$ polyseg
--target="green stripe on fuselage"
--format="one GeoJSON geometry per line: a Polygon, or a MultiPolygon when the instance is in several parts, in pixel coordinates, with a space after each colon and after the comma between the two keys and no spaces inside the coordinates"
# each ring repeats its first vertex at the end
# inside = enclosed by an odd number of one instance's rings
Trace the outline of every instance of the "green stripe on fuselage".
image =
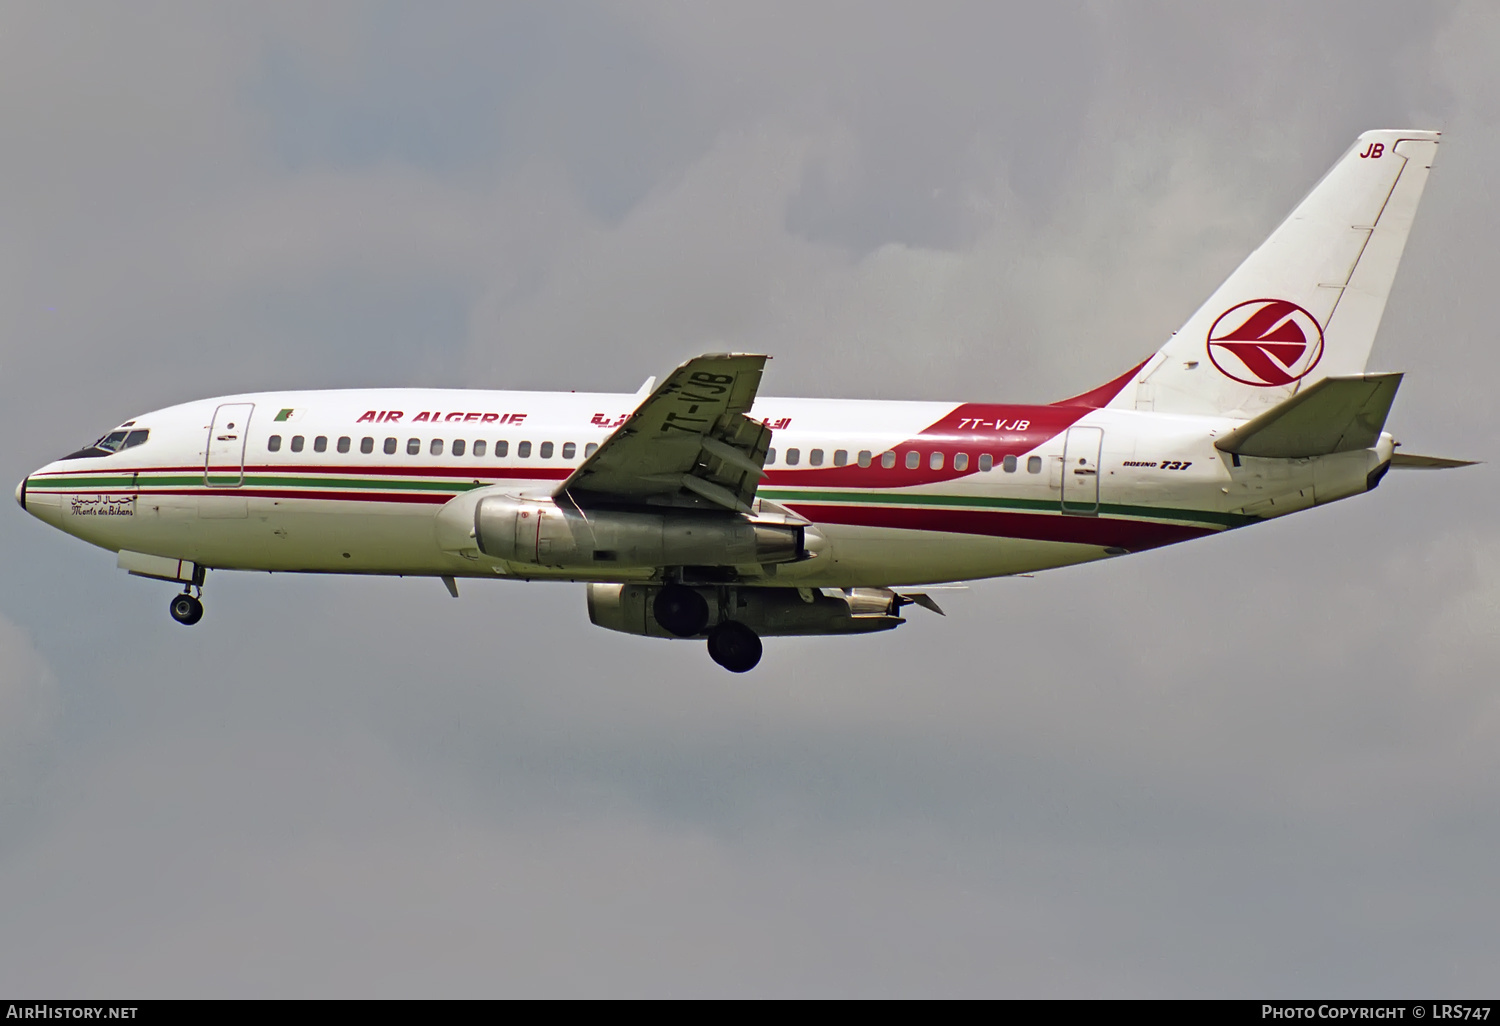
{"type": "MultiPolygon", "coordinates": [[[[415,480],[407,478],[365,478],[265,476],[252,474],[244,476],[243,487],[288,487],[318,489],[376,489],[390,491],[440,491],[461,492],[484,486],[483,482],[444,480],[415,480]]],[[[138,477],[127,475],[103,477],[60,477],[32,478],[39,490],[110,489],[138,489],[145,491],[155,488],[203,486],[205,475],[156,475],[144,474],[138,477]]],[[[215,475],[208,478],[214,486],[234,486],[241,483],[237,475],[215,475]]]]}
{"type": "MultiPolygon", "coordinates": [[[[1061,501],[972,495],[952,495],[887,491],[832,491],[808,489],[760,488],[758,496],[776,502],[835,503],[946,508],[971,508],[1061,514],[1061,501]]],[[[247,474],[242,485],[248,488],[263,487],[460,493],[497,482],[419,479],[407,477],[345,477],[247,474]]],[[[86,476],[49,475],[43,478],[32,478],[28,487],[41,491],[52,489],[135,489],[145,492],[160,488],[203,486],[203,474],[142,474],[137,476],[129,474],[86,476]]],[[[1232,528],[1258,522],[1261,518],[1239,514],[1176,508],[1103,503],[1098,507],[1101,515],[1151,520],[1206,524],[1232,528]]],[[[237,478],[214,476],[211,480],[218,485],[235,486],[237,478]]]]}
{"type": "MultiPolygon", "coordinates": [[[[837,492],[762,488],[757,493],[760,497],[779,502],[853,503],[996,509],[1051,513],[1062,513],[1061,501],[979,496],[941,495],[914,493],[860,492],[837,492]]],[[[1237,514],[1196,510],[1102,503],[1099,507],[1099,514],[1144,519],[1204,523],[1227,527],[1237,527],[1256,522],[1259,518],[1237,514]]]]}

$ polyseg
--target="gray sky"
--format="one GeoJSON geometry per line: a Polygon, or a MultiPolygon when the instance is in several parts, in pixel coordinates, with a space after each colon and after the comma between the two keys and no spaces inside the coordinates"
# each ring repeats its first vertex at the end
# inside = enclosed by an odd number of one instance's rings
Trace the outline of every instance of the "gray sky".
{"type": "MultiPolygon", "coordinates": [[[[611,635],[588,625],[580,587],[470,583],[455,603],[436,582],[213,575],[203,624],[186,631],[167,618],[168,588],[115,571],[113,559],[8,508],[0,539],[0,992],[69,996],[898,995],[1103,996],[1469,996],[1493,991],[1499,957],[1500,542],[1492,468],[1438,475],[1392,474],[1377,493],[1218,539],[947,595],[945,621],[919,612],[892,636],[771,641],[756,673],[731,678],[694,646],[611,635]]],[[[0,479],[11,482],[132,414],[180,401],[254,388],[413,385],[629,390],[690,354],[721,347],[771,352],[767,394],[1047,401],[1100,384],[1156,349],[1363,129],[1435,126],[1446,134],[1371,363],[1409,373],[1389,424],[1411,452],[1494,458],[1500,9],[1490,3],[1154,4],[400,4],[323,1],[317,4],[1,4],[0,48],[0,479]]]]}

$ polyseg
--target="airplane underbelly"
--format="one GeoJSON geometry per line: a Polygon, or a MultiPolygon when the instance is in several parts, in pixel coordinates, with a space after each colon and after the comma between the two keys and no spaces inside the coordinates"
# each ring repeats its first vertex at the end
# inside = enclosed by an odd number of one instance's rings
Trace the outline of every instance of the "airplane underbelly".
{"type": "Polygon", "coordinates": [[[824,557],[788,568],[777,576],[808,586],[841,587],[902,586],[1005,576],[1105,558],[1106,553],[1097,546],[1070,542],[848,525],[819,525],[819,529],[829,540],[829,553],[824,557]]]}
{"type": "Polygon", "coordinates": [[[432,532],[433,507],[429,505],[246,497],[228,494],[141,497],[134,521],[110,539],[110,547],[191,560],[213,568],[293,572],[358,573],[462,573],[466,569],[437,549],[432,532]]]}
{"type": "Polygon", "coordinates": [[[368,573],[448,573],[451,569],[434,543],[432,525],[435,509],[428,505],[381,502],[310,501],[253,499],[247,527],[256,535],[256,543],[249,553],[256,561],[255,569],[294,572],[298,571],[368,573]]]}

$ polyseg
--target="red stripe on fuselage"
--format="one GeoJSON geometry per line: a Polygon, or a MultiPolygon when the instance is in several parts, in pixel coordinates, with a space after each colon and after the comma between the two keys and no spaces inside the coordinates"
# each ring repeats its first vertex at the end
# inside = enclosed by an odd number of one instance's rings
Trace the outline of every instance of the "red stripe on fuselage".
{"type": "MultiPolygon", "coordinates": [[[[1061,434],[1091,410],[1081,407],[1033,406],[969,403],[960,405],[915,437],[887,449],[897,455],[895,467],[885,468],[879,465],[879,453],[874,453],[871,467],[861,467],[854,463],[841,467],[809,469],[772,468],[767,473],[772,484],[858,488],[898,488],[952,481],[977,473],[980,455],[989,454],[997,464],[1006,456],[1023,456],[1061,434]],[[953,468],[955,454],[966,453],[969,462],[963,472],[953,468]],[[918,453],[918,467],[907,469],[907,453],[918,453]],[[932,469],[932,454],[943,453],[943,467],[932,469]]],[[[800,452],[799,459],[809,459],[808,451],[800,452]]],[[[785,461],[784,449],[778,459],[785,461]]]]}
{"type": "Polygon", "coordinates": [[[1074,543],[1139,551],[1218,533],[1212,528],[1121,519],[987,510],[950,510],[852,505],[817,505],[788,502],[786,506],[815,523],[979,535],[1004,538],[1074,543]]]}
{"type": "MultiPolygon", "coordinates": [[[[572,473],[572,468],[528,467],[487,467],[477,464],[471,467],[406,467],[400,466],[366,467],[355,465],[341,465],[259,464],[245,467],[245,473],[284,473],[288,472],[353,476],[437,477],[513,479],[564,480],[572,473]]],[[[236,472],[238,467],[229,467],[228,472],[236,472]]]]}
{"type": "Polygon", "coordinates": [[[989,454],[997,464],[1007,456],[1023,456],[1063,433],[1094,409],[1103,408],[1128,385],[1147,361],[1143,361],[1120,376],[1088,392],[1050,405],[1018,405],[983,403],[964,403],[911,439],[885,450],[897,453],[896,466],[887,469],[879,465],[879,453],[874,453],[871,467],[858,467],[857,462],[843,467],[808,469],[771,469],[766,472],[772,484],[861,488],[898,488],[952,481],[977,473],[979,456],[989,454]],[[953,457],[960,453],[968,455],[968,465],[962,472],[953,468],[953,457]],[[933,452],[943,453],[943,467],[934,470],[931,463],[933,452]],[[909,452],[918,453],[918,467],[908,469],[905,463],[909,452]]]}
{"type": "Polygon", "coordinates": [[[1051,404],[1057,406],[1083,407],[1087,409],[1103,409],[1128,385],[1152,357],[1148,357],[1137,365],[1116,378],[1085,393],[1051,404]]]}
{"type": "Polygon", "coordinates": [[[161,496],[229,497],[250,497],[280,499],[300,499],[428,504],[444,504],[460,493],[443,491],[427,492],[385,492],[366,490],[289,490],[240,487],[205,488],[195,489],[155,489],[139,492],[128,489],[87,489],[77,492],[62,492],[53,494],[122,495],[136,496],[141,502],[161,496]]]}
{"type": "MultiPolygon", "coordinates": [[[[244,474],[261,474],[296,473],[353,476],[431,477],[556,480],[563,480],[572,473],[572,468],[497,467],[484,465],[435,467],[369,466],[358,464],[330,465],[309,465],[287,463],[245,465],[244,474]]],[[[35,480],[56,479],[66,481],[69,476],[95,476],[106,473],[127,474],[204,473],[203,465],[155,467],[113,466],[107,468],[57,472],[34,476],[35,480]]],[[[241,473],[242,469],[238,464],[210,467],[208,473],[212,475],[231,475],[241,473]]]]}
{"type": "Polygon", "coordinates": [[[381,492],[372,494],[369,490],[291,490],[257,489],[240,487],[176,492],[141,492],[143,498],[164,494],[181,494],[203,496],[223,495],[283,499],[310,499],[348,501],[392,502],[441,505],[454,498],[457,493],[441,492],[381,492]]]}

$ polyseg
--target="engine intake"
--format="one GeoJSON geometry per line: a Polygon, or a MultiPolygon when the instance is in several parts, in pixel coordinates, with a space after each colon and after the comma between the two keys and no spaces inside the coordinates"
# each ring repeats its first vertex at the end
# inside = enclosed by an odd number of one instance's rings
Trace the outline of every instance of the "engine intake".
{"type": "Polygon", "coordinates": [[[669,566],[742,566],[792,562],[805,557],[803,526],[794,524],[762,523],[740,515],[681,510],[659,513],[590,510],[586,513],[562,507],[550,499],[532,499],[509,495],[492,495],[480,500],[475,509],[475,539],[480,551],[491,557],[517,563],[566,568],[653,568],[669,566]]]}

